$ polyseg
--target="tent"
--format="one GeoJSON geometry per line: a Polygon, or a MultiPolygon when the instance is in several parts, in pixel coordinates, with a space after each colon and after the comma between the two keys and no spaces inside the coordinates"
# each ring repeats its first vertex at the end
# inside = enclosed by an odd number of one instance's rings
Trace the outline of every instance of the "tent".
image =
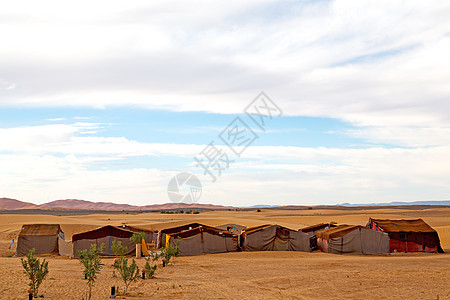
{"type": "Polygon", "coordinates": [[[217,228],[224,231],[227,231],[234,234],[241,234],[242,230],[244,230],[248,227],[247,226],[233,223],[226,223],[228,224],[223,224],[218,226],[214,226],[217,228]]]}
{"type": "Polygon", "coordinates": [[[310,245],[311,251],[317,250],[318,249],[317,244],[317,240],[316,233],[321,230],[327,229],[332,227],[336,227],[336,225],[334,225],[327,223],[319,223],[321,224],[317,224],[299,229],[299,231],[306,233],[310,236],[310,245]]]}
{"type": "Polygon", "coordinates": [[[168,234],[167,235],[168,243],[174,247],[179,242],[179,255],[194,255],[218,253],[229,252],[234,252],[238,250],[238,236],[225,231],[219,230],[212,227],[202,225],[189,230],[168,234]]]}
{"type": "Polygon", "coordinates": [[[158,234],[156,242],[156,248],[158,249],[165,246],[166,238],[166,234],[176,233],[193,229],[194,228],[201,226],[206,226],[199,223],[189,223],[189,224],[163,229],[158,232],[158,234]]]}
{"type": "Polygon", "coordinates": [[[308,234],[290,229],[277,225],[264,225],[256,227],[250,228],[242,232],[241,239],[243,242],[243,251],[303,251],[307,252],[310,251],[310,238],[308,234]]]}
{"type": "Polygon", "coordinates": [[[323,230],[316,233],[318,248],[322,251],[327,253],[342,254],[381,254],[389,252],[389,238],[387,234],[368,229],[362,226],[356,225],[341,225],[336,227],[323,230]]]}
{"type": "Polygon", "coordinates": [[[398,220],[376,219],[370,218],[366,226],[371,229],[387,233],[389,236],[389,244],[391,252],[397,251],[402,252],[428,252],[435,253],[437,252],[442,253],[444,252],[441,247],[439,237],[436,231],[421,219],[407,220],[398,220]]]}
{"type": "Polygon", "coordinates": [[[135,232],[118,227],[108,225],[93,230],[81,233],[75,234],[72,236],[73,252],[73,256],[77,258],[77,250],[90,249],[90,244],[97,244],[97,246],[101,246],[102,242],[105,246],[103,249],[101,254],[105,256],[110,256],[114,255],[111,249],[112,243],[114,239],[121,242],[124,247],[125,245],[128,249],[127,255],[132,254],[135,252],[136,247],[135,243],[131,242],[130,238],[135,232]]]}
{"type": "Polygon", "coordinates": [[[58,235],[64,237],[64,233],[61,230],[59,224],[31,224],[27,225],[23,225],[18,237],[16,252],[16,256],[22,256],[27,254],[31,248],[35,248],[35,254],[43,254],[58,253],[58,235]]]}

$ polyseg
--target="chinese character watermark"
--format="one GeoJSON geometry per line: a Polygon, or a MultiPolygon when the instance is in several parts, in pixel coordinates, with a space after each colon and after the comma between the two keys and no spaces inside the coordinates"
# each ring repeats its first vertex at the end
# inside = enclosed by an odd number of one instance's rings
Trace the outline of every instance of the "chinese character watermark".
{"type": "MultiPolygon", "coordinates": [[[[245,150],[256,141],[259,137],[255,132],[248,124],[256,124],[260,130],[265,131],[268,124],[273,118],[282,116],[283,112],[263,91],[244,109],[244,113],[251,122],[249,123],[241,117],[236,117],[217,137],[232,151],[234,155],[240,158],[245,150]]],[[[213,140],[199,153],[195,156],[196,166],[202,168],[203,175],[209,175],[212,182],[216,182],[217,178],[221,176],[223,171],[228,170],[231,164],[235,160],[230,160],[229,156],[223,147],[216,144],[213,140]]],[[[168,189],[169,199],[175,203],[193,203],[197,202],[201,195],[202,189],[201,183],[196,176],[188,172],[184,172],[174,176],[169,183],[168,189]]]]}

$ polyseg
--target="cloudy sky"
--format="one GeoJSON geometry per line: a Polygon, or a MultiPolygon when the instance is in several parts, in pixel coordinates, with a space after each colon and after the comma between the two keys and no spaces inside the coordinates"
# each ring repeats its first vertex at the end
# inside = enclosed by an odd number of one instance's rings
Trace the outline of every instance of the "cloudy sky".
{"type": "Polygon", "coordinates": [[[191,172],[201,180],[203,190],[199,202],[228,205],[363,203],[450,199],[450,3],[443,1],[233,1],[79,1],[71,2],[45,1],[2,1],[0,11],[0,196],[38,203],[69,198],[140,205],[169,202],[167,186],[172,177],[181,172],[191,172]],[[263,90],[278,109],[261,127],[244,112],[263,90]],[[243,144],[238,155],[226,143],[237,121],[246,125],[245,129],[253,138],[243,144]],[[206,165],[195,160],[212,150],[219,150],[219,158],[206,165]]]}

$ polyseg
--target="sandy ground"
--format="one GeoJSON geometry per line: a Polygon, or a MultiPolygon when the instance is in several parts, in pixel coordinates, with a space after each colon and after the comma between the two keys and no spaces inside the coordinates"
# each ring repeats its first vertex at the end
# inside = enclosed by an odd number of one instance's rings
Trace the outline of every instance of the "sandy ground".
{"type": "MultiPolygon", "coordinates": [[[[15,237],[23,223],[60,223],[67,235],[105,224],[119,225],[125,223],[156,229],[193,221],[213,225],[234,222],[250,226],[268,223],[277,223],[295,229],[320,222],[331,222],[365,225],[369,217],[386,218],[422,218],[437,230],[446,254],[397,254],[378,256],[338,255],[320,253],[282,252],[240,252],[177,258],[174,264],[164,268],[158,267],[155,278],[150,280],[140,280],[131,286],[127,297],[121,299],[197,298],[202,299],[354,299],[438,299],[450,299],[450,209],[404,210],[381,209],[377,210],[339,211],[326,210],[242,212],[208,212],[197,215],[172,215],[158,214],[58,216],[26,215],[0,215],[0,292],[0,299],[27,299],[27,283],[18,257],[5,257],[14,253],[14,246],[9,249],[11,238],[15,237]]],[[[48,299],[80,299],[87,286],[82,273],[83,268],[78,260],[59,257],[46,257],[49,261],[50,273],[39,291],[48,299]]],[[[112,259],[103,259],[104,267],[94,289],[94,299],[108,299],[111,285],[124,286],[112,277],[112,259]]],[[[137,261],[142,268],[145,260],[141,259],[137,261]]]]}

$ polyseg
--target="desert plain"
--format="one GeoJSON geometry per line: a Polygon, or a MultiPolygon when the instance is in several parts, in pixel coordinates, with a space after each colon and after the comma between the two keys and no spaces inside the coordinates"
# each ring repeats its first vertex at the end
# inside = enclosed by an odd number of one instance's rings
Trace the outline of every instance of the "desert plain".
{"type": "MultiPolygon", "coordinates": [[[[300,210],[224,211],[208,211],[197,214],[126,213],[67,215],[29,214],[0,214],[0,299],[28,299],[27,280],[23,273],[20,258],[12,256],[15,252],[15,246],[11,246],[11,239],[16,238],[23,224],[44,223],[59,223],[67,236],[108,224],[115,225],[126,224],[153,230],[179,225],[194,221],[213,226],[231,222],[251,226],[266,224],[279,224],[289,228],[296,229],[323,222],[336,222],[340,224],[354,224],[365,225],[369,218],[404,219],[421,218],[438,232],[445,254],[409,253],[395,253],[383,255],[339,255],[316,252],[241,252],[177,257],[173,263],[164,268],[159,264],[154,279],[139,280],[131,285],[127,296],[118,296],[117,299],[327,299],[450,299],[450,208],[387,208],[342,210],[324,209],[300,210]]],[[[54,255],[40,257],[49,261],[49,274],[39,290],[45,299],[81,299],[88,288],[82,273],[83,268],[78,260],[54,255]]],[[[112,258],[102,258],[103,267],[93,290],[93,299],[108,299],[112,285],[124,287],[118,280],[112,278],[112,258]]],[[[146,260],[142,258],[137,260],[140,267],[144,266],[146,260]]]]}

